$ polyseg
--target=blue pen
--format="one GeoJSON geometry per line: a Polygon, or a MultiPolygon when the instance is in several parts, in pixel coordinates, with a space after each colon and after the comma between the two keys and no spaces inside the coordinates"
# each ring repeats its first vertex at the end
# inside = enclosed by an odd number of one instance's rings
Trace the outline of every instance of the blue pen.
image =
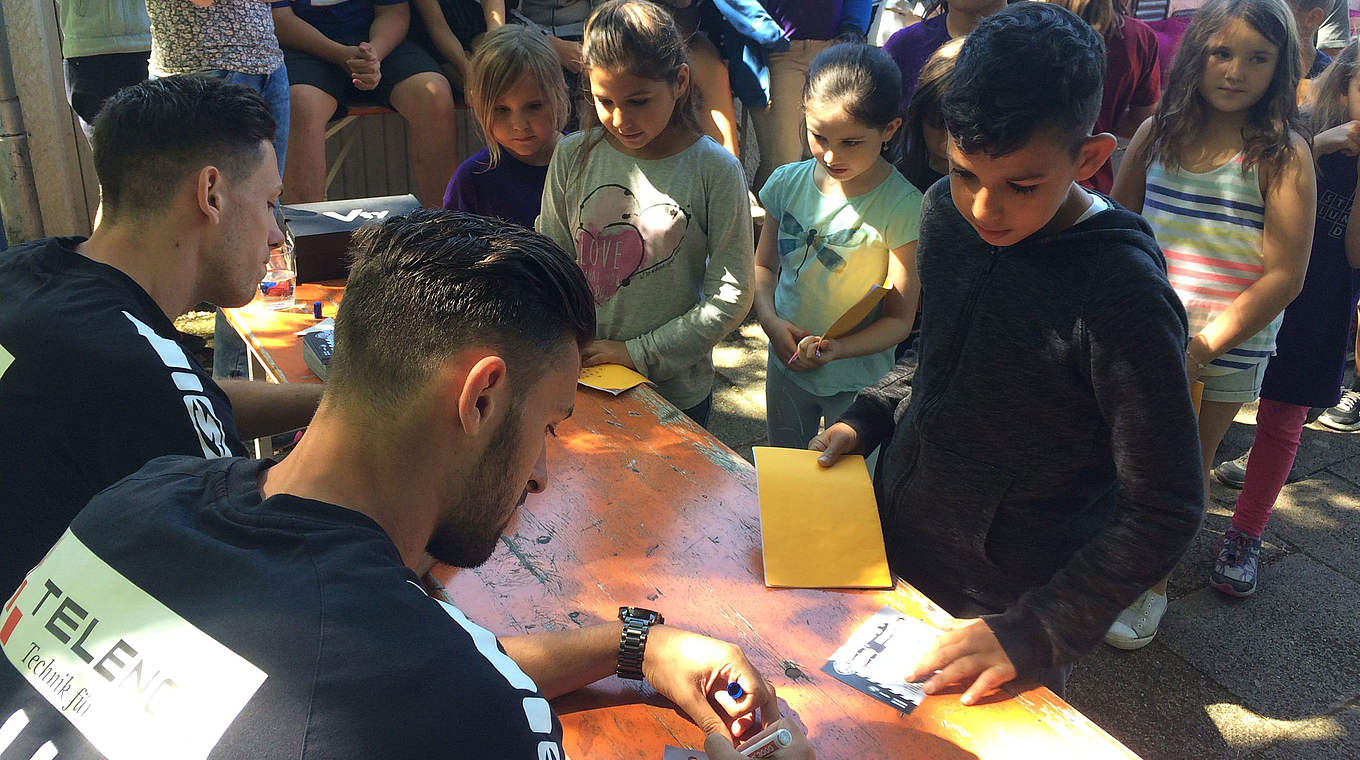
{"type": "Polygon", "coordinates": [[[738,682],[734,681],[727,684],[726,691],[733,700],[740,701],[745,695],[744,690],[738,682]]]}

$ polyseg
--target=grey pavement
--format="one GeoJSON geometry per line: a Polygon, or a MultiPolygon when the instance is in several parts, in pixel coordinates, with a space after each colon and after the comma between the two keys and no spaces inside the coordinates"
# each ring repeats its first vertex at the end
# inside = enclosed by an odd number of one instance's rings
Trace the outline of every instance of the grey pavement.
{"type": "MultiPolygon", "coordinates": [[[[1158,637],[1141,651],[1125,652],[1102,646],[1077,664],[1068,688],[1068,701],[1147,760],[1211,759],[1272,760],[1304,758],[1360,760],[1360,435],[1337,434],[1314,423],[1306,427],[1291,481],[1282,492],[1265,535],[1260,590],[1250,599],[1232,599],[1209,587],[1208,576],[1217,542],[1229,524],[1237,491],[1213,484],[1213,504],[1196,540],[1171,577],[1169,608],[1158,637]]],[[[765,444],[764,410],[765,338],[758,325],[750,319],[715,350],[718,373],[711,431],[749,461],[752,446],[765,444]]],[[[1220,448],[1218,461],[1235,458],[1252,444],[1255,410],[1253,405],[1244,408],[1220,448]]],[[[997,403],[1005,404],[1005,387],[998,388],[997,403]]]]}

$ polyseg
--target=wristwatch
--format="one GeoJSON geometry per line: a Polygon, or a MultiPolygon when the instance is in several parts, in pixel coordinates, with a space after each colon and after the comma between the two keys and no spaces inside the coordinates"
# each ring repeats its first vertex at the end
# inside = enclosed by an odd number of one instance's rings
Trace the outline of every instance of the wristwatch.
{"type": "Polygon", "coordinates": [[[642,668],[648,632],[651,626],[664,624],[664,618],[659,612],[639,607],[620,607],[618,617],[624,624],[619,647],[616,672],[621,679],[643,680],[642,668]]]}

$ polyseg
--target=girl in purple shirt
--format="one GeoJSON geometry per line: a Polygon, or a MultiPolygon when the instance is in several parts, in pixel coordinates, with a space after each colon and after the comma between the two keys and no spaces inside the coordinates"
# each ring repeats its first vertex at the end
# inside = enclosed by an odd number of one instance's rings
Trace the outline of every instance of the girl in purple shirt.
{"type": "Polygon", "coordinates": [[[545,36],[523,25],[505,25],[488,33],[474,56],[467,89],[469,101],[488,144],[457,168],[444,195],[443,207],[511,221],[532,229],[538,215],[549,162],[569,113],[567,89],[557,57],[545,36]]]}

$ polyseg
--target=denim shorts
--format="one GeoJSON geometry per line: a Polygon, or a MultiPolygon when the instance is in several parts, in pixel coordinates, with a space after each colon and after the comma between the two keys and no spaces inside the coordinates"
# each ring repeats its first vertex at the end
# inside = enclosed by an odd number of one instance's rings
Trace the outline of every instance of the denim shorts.
{"type": "MultiPolygon", "coordinates": [[[[1202,400],[1214,402],[1235,403],[1244,403],[1252,401],[1259,397],[1269,358],[1265,356],[1249,368],[1233,371],[1223,374],[1214,374],[1202,375],[1199,379],[1204,385],[1202,400]]],[[[1213,365],[1211,369],[1222,369],[1213,365]]]]}

